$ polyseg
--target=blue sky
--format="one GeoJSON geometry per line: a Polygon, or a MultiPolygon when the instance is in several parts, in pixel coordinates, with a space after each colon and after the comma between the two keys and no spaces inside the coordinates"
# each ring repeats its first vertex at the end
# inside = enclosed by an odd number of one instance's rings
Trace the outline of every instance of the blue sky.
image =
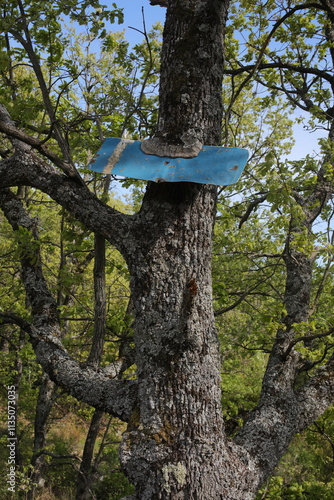
{"type": "Polygon", "coordinates": [[[115,2],[118,7],[123,9],[124,15],[124,23],[120,25],[114,25],[113,28],[116,31],[125,29],[125,38],[133,45],[143,40],[143,36],[134,30],[129,28],[129,26],[141,30],[143,30],[142,8],[144,8],[144,14],[147,32],[155,22],[159,21],[163,24],[164,22],[166,9],[158,6],[151,6],[148,0],[144,0],[140,1],[136,0],[115,0],[115,2]]]}
{"type": "MultiPolygon", "coordinates": [[[[135,30],[128,28],[131,26],[139,30],[143,30],[142,13],[142,8],[144,8],[144,12],[146,27],[148,31],[155,22],[159,21],[163,24],[164,22],[166,9],[158,6],[151,6],[148,0],[114,0],[119,8],[123,8],[124,16],[124,23],[120,25],[115,24],[112,30],[125,30],[125,36],[131,45],[142,42],[143,36],[135,30]]],[[[296,142],[292,152],[289,156],[289,159],[296,160],[304,157],[308,154],[312,154],[319,150],[318,143],[318,138],[327,136],[326,131],[316,131],[311,133],[303,129],[303,124],[294,125],[294,135],[296,142]]],[[[300,115],[297,111],[296,116],[300,115]]]]}

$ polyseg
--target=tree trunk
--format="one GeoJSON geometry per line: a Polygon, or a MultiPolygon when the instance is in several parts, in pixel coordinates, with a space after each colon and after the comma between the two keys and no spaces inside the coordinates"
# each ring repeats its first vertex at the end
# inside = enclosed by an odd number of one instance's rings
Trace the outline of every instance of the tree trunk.
{"type": "Polygon", "coordinates": [[[243,499],[252,498],[248,483],[251,473],[243,477],[244,466],[231,452],[225,440],[221,407],[220,374],[220,352],[214,324],[211,288],[211,247],[216,191],[214,187],[190,184],[177,184],[172,188],[168,185],[151,185],[146,194],[142,216],[147,235],[146,244],[142,244],[129,263],[132,279],[132,304],[135,317],[135,333],[139,402],[132,415],[121,446],[121,460],[128,477],[136,486],[138,499],[243,499]],[[238,469],[238,481],[231,479],[238,469]],[[148,219],[151,228],[148,236],[148,219]]]}
{"type": "MultiPolygon", "coordinates": [[[[94,334],[91,349],[87,359],[87,364],[93,366],[98,367],[103,353],[106,325],[106,288],[105,265],[106,258],[105,253],[105,239],[96,233],[94,241],[94,302],[95,306],[94,317],[94,334]]],[[[85,442],[80,469],[78,473],[76,489],[76,500],[86,500],[91,498],[91,485],[93,480],[92,473],[92,462],[94,454],[94,449],[100,428],[101,422],[104,412],[96,410],[92,418],[85,442]]]]}
{"type": "Polygon", "coordinates": [[[43,451],[46,445],[46,437],[48,429],[47,422],[54,402],[56,391],[56,387],[47,374],[43,372],[36,408],[36,412],[34,428],[34,453],[30,463],[34,468],[30,478],[32,485],[27,494],[27,500],[33,500],[35,497],[35,489],[44,487],[45,461],[45,457],[43,451]]]}
{"type": "Polygon", "coordinates": [[[76,500],[90,500],[92,497],[91,488],[93,480],[92,462],[94,454],[95,443],[99,433],[101,421],[104,414],[104,412],[96,410],[91,420],[90,426],[86,438],[79,472],[78,473],[76,489],[76,500]]]}
{"type": "MultiPolygon", "coordinates": [[[[137,243],[127,256],[131,279],[132,301],[139,397],[121,445],[121,462],[128,477],[136,487],[137,498],[141,500],[174,499],[246,499],[249,491],[248,478],[242,478],[243,467],[228,447],[224,434],[221,406],[220,375],[220,351],[214,323],[211,284],[211,244],[216,205],[216,187],[189,183],[161,184],[150,183],[148,187],[137,223],[137,243]],[[238,481],[230,480],[238,468],[238,481]]],[[[162,59],[159,118],[157,147],[168,153],[170,144],[186,149],[195,144],[220,144],[221,121],[222,117],[221,88],[223,69],[223,37],[228,2],[179,0],[169,3],[165,27],[162,59]]]]}
{"type": "Polygon", "coordinates": [[[165,156],[173,156],[192,157],[198,154],[203,144],[210,145],[221,145],[222,105],[222,81],[224,61],[223,49],[226,19],[229,0],[177,0],[169,2],[164,29],[160,76],[159,109],[157,132],[155,138],[144,142],[142,147],[145,152],[165,156]]]}
{"type": "MultiPolygon", "coordinates": [[[[206,481],[215,489],[216,481],[210,472],[222,445],[223,422],[221,416],[219,381],[219,350],[214,329],[211,300],[210,247],[214,206],[214,188],[185,185],[175,187],[175,193],[184,198],[179,205],[168,201],[171,191],[168,186],[151,186],[146,197],[145,206],[148,212],[155,215],[150,227],[151,235],[150,241],[138,253],[131,269],[134,312],[136,316],[135,339],[137,350],[136,361],[138,372],[140,403],[133,414],[122,447],[122,459],[129,477],[138,488],[138,497],[142,499],[193,498],[192,493],[200,494],[203,466],[207,468],[206,481]],[[162,209],[158,207],[164,194],[167,198],[162,209]],[[199,463],[198,456],[206,457],[205,463],[199,463]],[[157,218],[157,209],[162,217],[157,218]]],[[[218,498],[209,494],[206,498],[218,498]]]]}

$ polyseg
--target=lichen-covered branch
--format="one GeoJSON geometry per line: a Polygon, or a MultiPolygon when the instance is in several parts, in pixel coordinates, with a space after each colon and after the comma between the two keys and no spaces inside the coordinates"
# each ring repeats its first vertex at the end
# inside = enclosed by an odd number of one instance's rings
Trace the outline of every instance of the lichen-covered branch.
{"type": "MultiPolygon", "coordinates": [[[[301,388],[297,378],[305,365],[302,355],[295,348],[296,343],[301,340],[295,325],[305,323],[309,320],[311,309],[312,282],[314,266],[314,258],[295,244],[296,237],[305,229],[311,234],[313,223],[333,193],[333,185],[327,173],[328,165],[334,160],[327,156],[318,170],[317,184],[311,192],[295,193],[295,198],[303,214],[299,217],[292,217],[282,256],[285,262],[286,276],[284,298],[285,315],[283,315],[269,358],[262,385],[261,397],[258,405],[250,414],[248,419],[234,441],[245,448],[252,456],[256,457],[261,471],[259,485],[271,474],[288,447],[293,437],[320,416],[334,401],[334,367],[333,356],[301,388]]],[[[316,333],[313,340],[321,337],[322,333],[316,333]]],[[[333,133],[333,124],[330,133],[333,133]]]]}
{"type": "Polygon", "coordinates": [[[37,188],[47,194],[66,209],[89,229],[102,235],[116,247],[123,254],[127,255],[131,236],[131,216],[123,214],[102,202],[84,186],[60,172],[31,151],[18,151],[10,157],[0,162],[0,188],[6,188],[16,186],[29,186],[37,188]]]}
{"type": "Polygon", "coordinates": [[[59,323],[59,317],[56,302],[49,290],[43,275],[39,252],[36,222],[25,210],[20,200],[8,189],[1,189],[0,194],[0,206],[13,229],[19,232],[20,239],[20,228],[23,228],[29,232],[30,237],[29,242],[25,236],[24,244],[20,248],[21,258],[22,278],[33,318],[28,331],[38,361],[54,382],[76,398],[104,411],[112,414],[126,421],[128,420],[136,402],[137,391],[136,382],[112,379],[102,370],[82,367],[77,361],[70,356],[60,341],[61,333],[59,323]]]}

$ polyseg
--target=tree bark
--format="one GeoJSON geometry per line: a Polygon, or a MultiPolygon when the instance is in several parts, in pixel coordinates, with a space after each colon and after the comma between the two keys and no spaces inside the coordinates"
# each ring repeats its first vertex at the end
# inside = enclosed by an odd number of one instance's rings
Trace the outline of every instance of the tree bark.
{"type": "MultiPolygon", "coordinates": [[[[287,313],[282,322],[270,356],[259,403],[233,443],[225,437],[221,410],[219,346],[214,324],[211,289],[211,244],[216,201],[216,187],[187,183],[149,183],[140,213],[130,216],[122,214],[102,203],[81,184],[58,172],[30,150],[27,143],[58,165],[59,160],[17,131],[0,106],[0,129],[14,138],[15,155],[1,162],[0,205],[15,231],[20,225],[34,231],[33,223],[8,187],[26,184],[43,190],[92,230],[115,246],[126,259],[131,277],[131,311],[134,317],[134,338],[136,349],[137,380],[112,380],[102,368],[82,366],[70,357],[58,339],[60,331],[56,304],[45,283],[40,262],[22,254],[22,275],[34,320],[28,329],[37,358],[52,380],[79,399],[129,422],[120,447],[120,456],[123,469],[137,489],[133,499],[142,500],[252,500],[263,479],[268,478],[295,434],[317,418],[334,399],[334,358],[300,389],[295,384],[300,367],[301,357],[293,348],[295,337],[294,324],[308,318],[312,271],[311,258],[291,245],[294,235],[303,225],[310,229],[316,214],[331,192],[324,171],[319,172],[318,184],[312,195],[300,200],[305,215],[302,221],[292,223],[284,254],[287,274],[285,296],[287,313]]],[[[220,94],[223,71],[223,42],[228,0],[170,0],[168,4],[162,58],[158,135],[143,146],[153,153],[190,156],[195,155],[202,144],[220,145],[222,110],[220,94]]]]}
{"type": "Polygon", "coordinates": [[[36,408],[36,413],[34,425],[34,453],[31,462],[32,467],[34,468],[30,478],[32,485],[30,489],[27,493],[27,500],[33,500],[35,497],[35,493],[36,487],[40,488],[44,487],[45,461],[45,457],[43,451],[46,445],[46,439],[48,428],[47,424],[56,394],[56,387],[47,374],[43,372],[36,408]]]}
{"type": "MultiPolygon", "coordinates": [[[[221,409],[220,372],[220,355],[213,314],[211,284],[211,246],[216,197],[216,187],[187,183],[172,184],[149,184],[137,222],[136,250],[126,256],[131,276],[132,310],[135,318],[134,331],[138,385],[138,406],[134,409],[121,445],[121,461],[126,474],[136,487],[136,498],[143,500],[164,499],[250,499],[251,474],[244,474],[244,466],[226,442],[221,409]],[[238,482],[230,481],[238,469],[238,482]]],[[[159,120],[157,139],[154,143],[157,155],[163,151],[169,153],[176,145],[188,150],[203,143],[219,145],[222,118],[221,89],[223,70],[223,38],[228,2],[202,1],[174,1],[168,5],[162,56],[159,120]]]]}
{"type": "Polygon", "coordinates": [[[157,132],[154,138],[143,143],[142,148],[145,152],[162,156],[176,156],[191,157],[197,155],[204,143],[208,145],[221,145],[222,106],[221,89],[224,63],[223,44],[228,5],[228,0],[186,0],[169,2],[167,12],[164,30],[160,75],[159,114],[157,132]]]}
{"type": "MultiPolygon", "coordinates": [[[[87,360],[87,365],[98,367],[100,363],[103,353],[106,325],[106,288],[105,265],[106,260],[105,251],[105,239],[96,233],[94,241],[94,298],[95,309],[94,312],[94,332],[92,344],[87,360]]],[[[94,449],[100,428],[101,422],[104,412],[96,410],[91,420],[89,429],[86,438],[76,485],[76,500],[88,500],[91,498],[92,470],[92,462],[94,454],[94,449]]]]}
{"type": "Polygon", "coordinates": [[[172,190],[168,186],[154,185],[148,189],[141,214],[147,232],[149,224],[150,235],[129,263],[132,279],[132,304],[135,322],[136,361],[138,372],[138,406],[134,409],[121,445],[121,461],[128,477],[136,486],[138,499],[245,499],[250,498],[251,474],[245,474],[245,466],[232,451],[225,439],[221,408],[220,373],[220,352],[214,324],[211,288],[211,243],[215,206],[215,187],[183,184],[172,190]],[[230,479],[237,470],[238,482],[230,479]]]}
{"type": "Polygon", "coordinates": [[[76,500],[88,500],[92,498],[91,491],[91,487],[93,480],[92,462],[94,454],[94,449],[96,441],[100,428],[101,422],[104,412],[98,410],[94,412],[86,438],[79,472],[78,473],[76,488],[76,500]]]}
{"type": "Polygon", "coordinates": [[[92,344],[89,355],[87,359],[87,364],[91,366],[98,366],[100,362],[103,352],[106,327],[106,289],[105,266],[105,239],[96,233],[94,241],[94,308],[95,306],[94,315],[94,332],[92,344]]]}

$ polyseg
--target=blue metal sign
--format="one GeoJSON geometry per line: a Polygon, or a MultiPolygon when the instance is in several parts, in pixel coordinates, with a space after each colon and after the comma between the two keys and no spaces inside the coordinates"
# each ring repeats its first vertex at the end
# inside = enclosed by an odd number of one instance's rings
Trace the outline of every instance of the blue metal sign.
{"type": "Polygon", "coordinates": [[[246,149],[204,146],[196,158],[171,158],[145,154],[141,149],[141,141],[115,138],[107,138],[89,165],[91,170],[105,174],[112,174],[131,178],[157,182],[179,182],[186,181],[205,184],[226,185],[234,184],[240,177],[248,158],[248,153],[246,149]]]}

